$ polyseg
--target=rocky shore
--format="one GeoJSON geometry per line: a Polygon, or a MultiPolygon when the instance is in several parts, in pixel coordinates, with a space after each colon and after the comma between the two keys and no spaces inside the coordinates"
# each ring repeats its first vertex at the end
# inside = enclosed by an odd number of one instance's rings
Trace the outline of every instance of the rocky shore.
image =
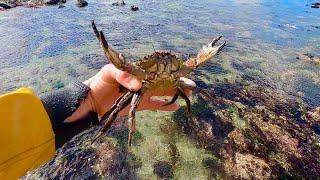
{"type": "MultiPolygon", "coordinates": [[[[63,6],[62,4],[66,3],[66,0],[0,0],[0,10],[5,10],[13,8],[18,6],[29,7],[39,7],[49,5],[60,5],[62,8],[63,6]]],[[[84,7],[88,5],[88,3],[84,0],[77,0],[75,4],[79,7],[84,7]]]]}
{"type": "MultiPolygon", "coordinates": [[[[211,177],[227,179],[231,178],[246,179],[315,179],[319,177],[320,167],[320,143],[319,139],[320,129],[320,109],[311,109],[294,98],[288,98],[275,91],[258,86],[226,83],[220,83],[210,87],[216,89],[210,93],[215,96],[213,100],[198,95],[192,106],[194,117],[193,121],[188,120],[184,107],[172,114],[172,119],[184,134],[198,143],[198,148],[202,148],[213,154],[217,159],[205,159],[197,166],[203,166],[211,171],[211,177]]],[[[93,127],[75,137],[58,151],[54,159],[38,169],[27,174],[24,179],[39,179],[89,178],[128,179],[137,179],[136,173],[144,162],[136,158],[134,154],[127,151],[126,146],[115,142],[126,142],[128,130],[124,125],[118,126],[126,122],[126,118],[119,120],[104,139],[91,146],[90,141],[96,132],[98,127],[93,127]]],[[[182,160],[179,154],[179,150],[174,143],[170,144],[172,160],[168,162],[162,161],[155,163],[153,172],[160,178],[166,179],[175,177],[175,170],[182,160]]],[[[164,129],[163,132],[170,135],[170,131],[164,129]]],[[[145,151],[143,148],[138,151],[145,151]]],[[[174,139],[179,137],[170,137],[174,139]]]]}

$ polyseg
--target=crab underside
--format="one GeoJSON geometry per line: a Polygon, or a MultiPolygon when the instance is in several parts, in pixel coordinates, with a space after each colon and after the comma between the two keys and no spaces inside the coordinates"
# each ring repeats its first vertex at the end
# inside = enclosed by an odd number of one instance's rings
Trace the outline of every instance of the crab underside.
{"type": "Polygon", "coordinates": [[[219,46],[217,44],[223,36],[220,36],[214,39],[207,45],[203,46],[196,57],[191,57],[185,62],[174,55],[170,53],[160,52],[156,52],[151,55],[147,56],[142,59],[132,63],[127,62],[124,56],[113,49],[107,42],[102,31],[98,31],[93,20],[92,23],[92,27],[95,34],[98,39],[106,57],[117,68],[121,70],[126,71],[136,76],[141,79],[143,84],[141,89],[135,92],[126,89],[124,93],[117,99],[112,107],[102,117],[100,121],[104,125],[92,141],[94,142],[107,131],[116,118],[119,112],[130,104],[131,106],[129,113],[129,128],[128,147],[130,150],[133,135],[136,129],[135,124],[135,113],[144,93],[149,89],[155,89],[160,87],[176,89],[176,93],[170,102],[165,105],[173,104],[180,96],[186,101],[187,107],[187,111],[191,120],[192,120],[190,104],[190,100],[183,91],[185,89],[189,89],[199,93],[209,98],[214,98],[207,91],[196,86],[189,85],[178,79],[185,76],[199,66],[202,65],[222,50],[226,43],[224,40],[219,46]]]}

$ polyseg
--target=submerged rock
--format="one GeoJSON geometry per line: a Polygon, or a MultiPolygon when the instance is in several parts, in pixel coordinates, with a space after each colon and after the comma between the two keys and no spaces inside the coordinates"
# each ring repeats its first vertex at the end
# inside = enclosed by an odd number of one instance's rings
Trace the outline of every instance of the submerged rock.
{"type": "Polygon", "coordinates": [[[307,53],[298,53],[298,57],[297,55],[296,59],[300,59],[308,62],[316,64],[320,64],[320,57],[318,56],[307,53]]]}
{"type": "Polygon", "coordinates": [[[192,109],[195,113],[193,122],[188,121],[184,110],[181,109],[175,113],[176,122],[182,126],[186,134],[193,138],[197,139],[201,146],[210,151],[219,158],[221,162],[218,169],[217,167],[212,168],[213,174],[217,174],[217,168],[219,171],[220,177],[242,179],[256,179],[301,178],[312,179],[317,178],[320,171],[320,164],[317,162],[320,157],[320,149],[318,146],[320,140],[313,122],[317,112],[313,112],[310,120],[307,119],[307,107],[292,99],[288,99],[273,90],[267,90],[260,87],[241,87],[241,85],[236,85],[225,83],[214,86],[216,96],[212,101],[206,97],[198,97],[197,103],[193,105],[192,109]],[[208,105],[205,103],[209,101],[213,102],[208,105]],[[228,92],[232,92],[231,96],[228,92]]]}
{"type": "Polygon", "coordinates": [[[88,5],[88,2],[84,0],[77,0],[76,6],[77,5],[79,7],[84,7],[88,5]]]}

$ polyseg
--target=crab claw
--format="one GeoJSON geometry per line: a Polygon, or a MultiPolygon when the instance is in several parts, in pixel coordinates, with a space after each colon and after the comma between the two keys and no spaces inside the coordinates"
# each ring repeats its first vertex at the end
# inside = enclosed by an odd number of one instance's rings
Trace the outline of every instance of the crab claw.
{"type": "Polygon", "coordinates": [[[126,71],[133,75],[138,76],[138,78],[142,79],[145,77],[145,73],[142,69],[135,65],[131,63],[128,63],[123,55],[115,50],[108,44],[102,31],[98,31],[94,22],[93,20],[92,22],[92,27],[95,34],[100,43],[101,46],[107,59],[111,61],[112,64],[116,66],[116,68],[120,69],[121,70],[126,71]]]}
{"type": "Polygon", "coordinates": [[[190,58],[186,61],[186,66],[190,67],[191,68],[196,68],[201,65],[203,64],[214,56],[222,50],[226,43],[226,41],[224,41],[219,45],[217,45],[217,44],[223,36],[219,36],[206,45],[204,45],[200,51],[199,51],[197,56],[195,59],[194,57],[190,58]]]}
{"type": "Polygon", "coordinates": [[[113,64],[119,69],[127,71],[129,70],[129,65],[121,53],[119,53],[116,51],[110,46],[108,44],[102,31],[98,31],[94,22],[93,20],[92,23],[92,27],[95,34],[98,39],[106,57],[107,57],[107,59],[111,61],[112,65],[113,64]]]}

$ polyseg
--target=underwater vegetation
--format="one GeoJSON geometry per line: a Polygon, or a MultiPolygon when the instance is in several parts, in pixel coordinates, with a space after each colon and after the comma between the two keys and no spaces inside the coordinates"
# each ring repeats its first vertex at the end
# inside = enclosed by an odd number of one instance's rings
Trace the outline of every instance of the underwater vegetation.
{"type": "Polygon", "coordinates": [[[119,118],[103,138],[91,146],[91,140],[98,130],[98,126],[93,126],[77,136],[58,150],[54,158],[49,162],[35,170],[27,173],[24,179],[88,179],[92,178],[109,179],[266,179],[319,179],[320,165],[320,77],[319,50],[320,46],[319,21],[320,11],[300,0],[284,1],[232,1],[212,0],[194,1],[189,0],[169,1],[126,1],[126,6],[113,6],[114,1],[101,1],[91,0],[86,8],[81,9],[75,6],[73,1],[67,1],[64,8],[50,6],[34,9],[17,7],[0,13],[0,93],[4,93],[22,86],[32,87],[39,94],[62,88],[72,81],[77,80],[83,81],[92,76],[107,63],[95,38],[90,25],[92,18],[103,29],[110,43],[132,61],[157,51],[168,51],[183,56],[196,53],[199,47],[213,36],[223,34],[228,43],[223,52],[213,61],[200,68],[190,76],[200,87],[210,89],[215,98],[211,100],[196,94],[192,100],[193,121],[188,120],[184,106],[176,112],[145,111],[137,113],[137,131],[134,136],[132,152],[128,152],[127,145],[128,130],[126,117],[119,118]],[[132,12],[129,7],[134,4],[139,11],[132,12]]]}
{"type": "Polygon", "coordinates": [[[87,178],[132,179],[148,179],[157,178],[174,179],[217,178],[268,179],[272,178],[291,179],[317,179],[320,171],[320,143],[319,139],[320,109],[310,109],[302,103],[297,101],[293,98],[287,98],[280,93],[266,87],[242,83],[228,83],[224,82],[215,84],[211,87],[215,100],[209,100],[199,95],[195,97],[192,106],[194,117],[192,122],[188,119],[185,107],[181,107],[177,112],[164,114],[159,112],[139,113],[138,131],[135,135],[132,152],[128,152],[126,146],[128,130],[126,126],[126,118],[119,118],[106,137],[101,140],[91,147],[91,140],[97,129],[96,125],[78,135],[60,149],[54,159],[38,169],[27,174],[25,178],[87,178]]]}

